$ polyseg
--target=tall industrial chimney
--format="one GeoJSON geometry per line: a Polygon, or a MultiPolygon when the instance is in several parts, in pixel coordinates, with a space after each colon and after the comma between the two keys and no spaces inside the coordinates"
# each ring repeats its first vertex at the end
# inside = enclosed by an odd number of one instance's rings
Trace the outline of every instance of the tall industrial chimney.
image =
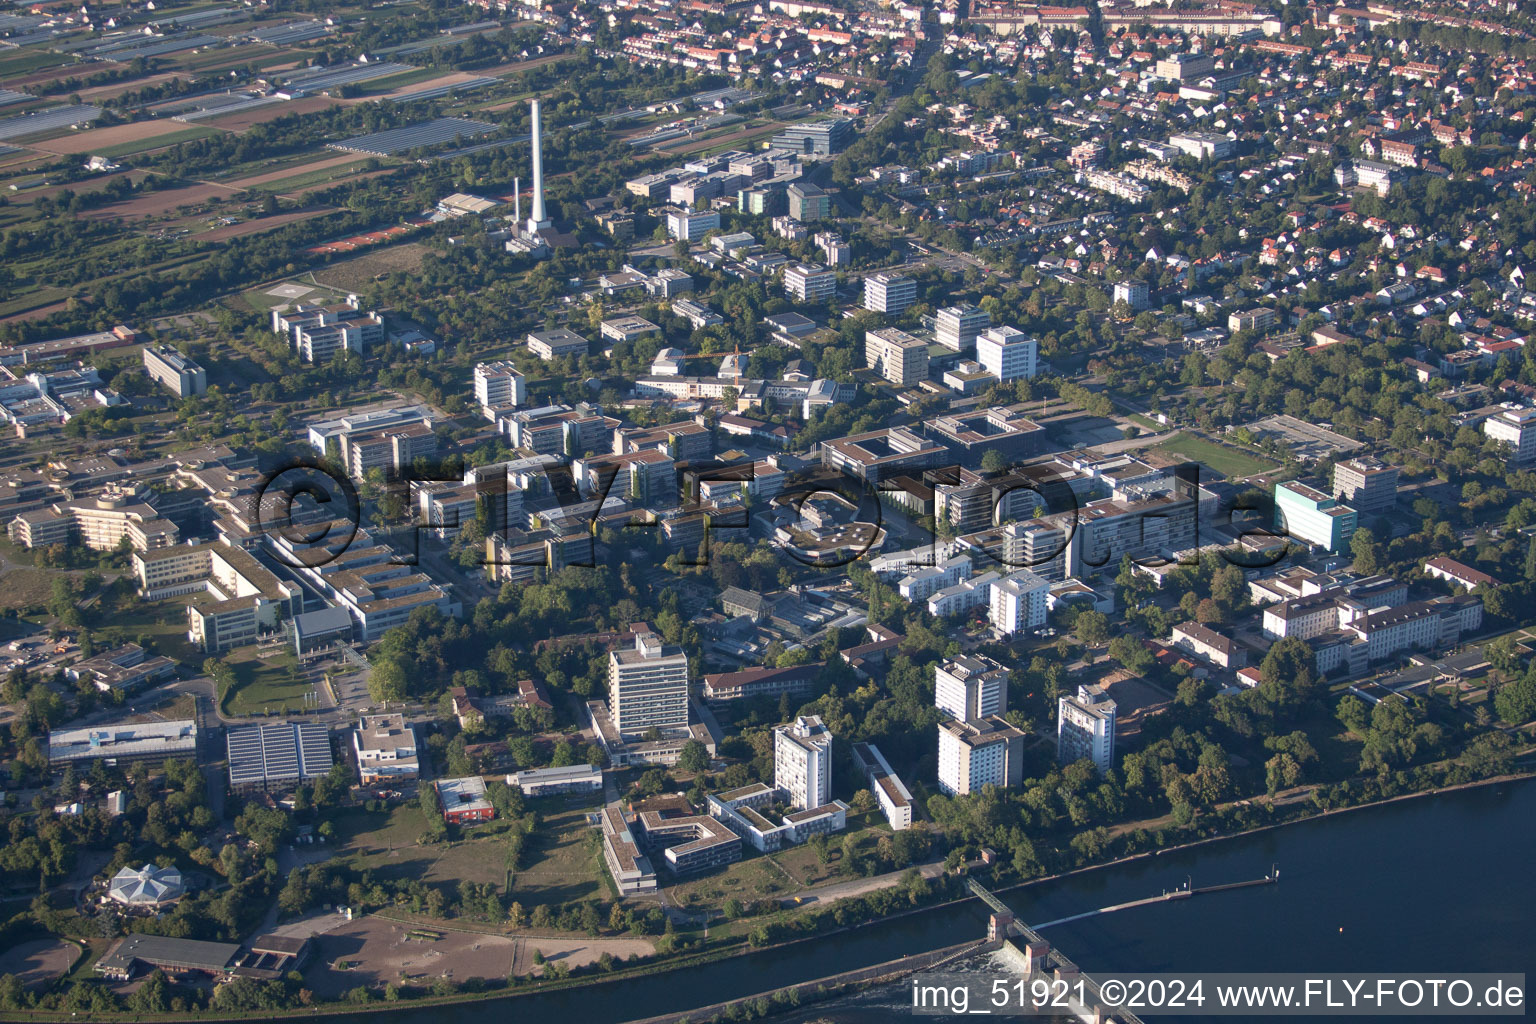
{"type": "Polygon", "coordinates": [[[531,105],[532,135],[532,158],[533,186],[531,214],[527,226],[529,233],[534,233],[552,226],[546,215],[543,187],[541,142],[541,123],[540,100],[534,99],[531,105]]]}
{"type": "Polygon", "coordinates": [[[514,223],[520,231],[522,224],[521,211],[520,180],[518,177],[514,177],[514,223]]]}

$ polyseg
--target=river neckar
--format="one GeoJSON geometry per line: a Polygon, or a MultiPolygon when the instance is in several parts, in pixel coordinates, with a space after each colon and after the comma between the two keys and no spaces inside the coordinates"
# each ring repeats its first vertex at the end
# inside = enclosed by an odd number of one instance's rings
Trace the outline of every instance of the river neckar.
{"type": "MultiPolygon", "coordinates": [[[[1529,869],[1530,850],[1536,846],[1536,783],[1514,783],[1458,791],[1317,818],[1297,824],[999,892],[1026,922],[1051,922],[1193,884],[1197,888],[1259,877],[1278,864],[1281,882],[1145,906],[1051,926],[1045,935],[1090,974],[1109,971],[1524,971],[1536,962],[1536,877],[1529,869]]],[[[393,1024],[470,1024],[504,1012],[526,1020],[613,1024],[708,1005],[980,938],[985,932],[986,908],[974,899],[812,941],[614,984],[453,1004],[331,1018],[360,1023],[387,1019],[393,1024]]],[[[905,1014],[906,987],[898,984],[803,1008],[774,1020],[872,1024],[905,1014]]],[[[979,959],[970,966],[984,970],[993,962],[979,959]]]]}

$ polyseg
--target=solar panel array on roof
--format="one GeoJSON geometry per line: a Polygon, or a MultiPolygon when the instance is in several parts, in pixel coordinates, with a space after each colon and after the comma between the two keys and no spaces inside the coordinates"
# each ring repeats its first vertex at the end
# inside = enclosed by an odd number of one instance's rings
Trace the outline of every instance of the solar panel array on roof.
{"type": "Polygon", "coordinates": [[[328,730],[321,724],[284,722],[232,728],[227,735],[227,750],[231,785],[235,788],[293,784],[329,773],[333,763],[328,730]]]}

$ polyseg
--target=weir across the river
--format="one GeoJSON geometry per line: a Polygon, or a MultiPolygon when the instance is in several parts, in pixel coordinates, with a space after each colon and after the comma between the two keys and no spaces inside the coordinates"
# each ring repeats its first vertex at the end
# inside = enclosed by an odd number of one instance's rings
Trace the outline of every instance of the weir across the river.
{"type": "Polygon", "coordinates": [[[1084,1024],[1108,1024],[1111,1020],[1124,1024],[1142,1024],[1138,1016],[1126,1010],[1104,1006],[1098,999],[1100,986],[1059,949],[1054,947],[1041,933],[1042,929],[1109,913],[1216,892],[1277,883],[1279,875],[1278,868],[1272,866],[1270,873],[1258,879],[1197,888],[1189,882],[1183,887],[1152,897],[1113,905],[1033,926],[1024,924],[1010,907],[973,877],[967,879],[967,888],[992,910],[988,926],[988,940],[1000,943],[1017,958],[1021,973],[1028,977],[1041,977],[1066,983],[1068,992],[1076,989],[1080,980],[1085,998],[1080,1002],[1073,998],[1071,1010],[1084,1024]]]}

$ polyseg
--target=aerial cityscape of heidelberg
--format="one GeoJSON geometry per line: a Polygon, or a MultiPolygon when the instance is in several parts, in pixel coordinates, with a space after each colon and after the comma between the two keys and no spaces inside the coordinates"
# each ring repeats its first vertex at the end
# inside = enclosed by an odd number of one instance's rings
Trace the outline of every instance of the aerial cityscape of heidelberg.
{"type": "Polygon", "coordinates": [[[935,1010],[914,978],[1048,979],[1073,993],[1056,1019],[1136,1022],[1093,977],[1120,971],[1517,971],[1536,964],[1536,659],[1536,275],[1536,33],[1529,0],[1089,0],[1077,6],[986,0],[9,0],[0,17],[0,1020],[340,1019],[461,1024],[491,1014],[584,1024],[768,1021],[862,1024],[965,1009],[959,984],[935,1010]]]}

